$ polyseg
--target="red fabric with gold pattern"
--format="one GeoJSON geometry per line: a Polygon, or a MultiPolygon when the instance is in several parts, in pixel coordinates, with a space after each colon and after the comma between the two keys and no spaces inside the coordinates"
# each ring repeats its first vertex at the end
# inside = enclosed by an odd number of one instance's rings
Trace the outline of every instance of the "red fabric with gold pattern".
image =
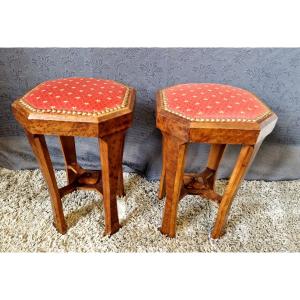
{"type": "Polygon", "coordinates": [[[162,90],[164,109],[171,112],[193,121],[233,121],[252,122],[261,118],[270,113],[269,108],[262,103],[255,95],[245,90],[227,85],[208,83],[193,83],[191,84],[182,84],[170,87],[162,90]]]}
{"type": "Polygon", "coordinates": [[[99,113],[115,110],[124,106],[128,92],[128,87],[117,82],[110,80],[90,78],[63,78],[54,80],[47,81],[40,84],[35,88],[29,92],[21,99],[23,103],[25,102],[26,106],[35,110],[43,112],[56,112],[60,113],[67,112],[99,113]]]}

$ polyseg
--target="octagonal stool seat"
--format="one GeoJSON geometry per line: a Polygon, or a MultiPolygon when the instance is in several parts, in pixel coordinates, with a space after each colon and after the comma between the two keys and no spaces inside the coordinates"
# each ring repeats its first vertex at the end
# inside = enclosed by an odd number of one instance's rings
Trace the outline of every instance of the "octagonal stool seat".
{"type": "Polygon", "coordinates": [[[166,195],[166,200],[162,223],[161,232],[171,237],[175,237],[176,219],[177,209],[179,200],[187,194],[200,195],[218,203],[219,207],[214,227],[211,234],[211,238],[218,238],[223,234],[225,225],[232,201],[239,187],[261,144],[266,136],[271,133],[277,121],[277,117],[264,103],[251,93],[240,88],[219,84],[211,84],[195,83],[191,84],[181,84],[163,89],[157,93],[157,127],[161,130],[163,137],[163,162],[159,193],[160,200],[166,195]],[[241,149],[223,196],[216,193],[214,188],[217,170],[227,144],[241,144],[241,149]],[[188,143],[211,143],[207,166],[200,174],[184,174],[185,157],[188,143]]]}
{"type": "Polygon", "coordinates": [[[50,194],[54,218],[54,224],[57,230],[63,235],[67,230],[67,226],[64,216],[61,198],[77,189],[88,189],[95,190],[103,194],[103,198],[105,217],[105,229],[104,234],[112,235],[120,228],[118,217],[116,197],[124,194],[122,166],[122,160],[125,134],[127,129],[131,126],[135,99],[135,90],[123,84],[110,80],[90,78],[63,78],[44,82],[37,86],[20,99],[15,101],[12,105],[13,112],[17,120],[24,128],[27,136],[45,179],[50,194]],[[95,137],[99,140],[102,171],[85,170],[77,164],[74,136],[87,137],[95,137]],[[67,173],[68,184],[62,188],[58,188],[54,172],[45,139],[45,135],[55,135],[59,136],[67,173]]]}

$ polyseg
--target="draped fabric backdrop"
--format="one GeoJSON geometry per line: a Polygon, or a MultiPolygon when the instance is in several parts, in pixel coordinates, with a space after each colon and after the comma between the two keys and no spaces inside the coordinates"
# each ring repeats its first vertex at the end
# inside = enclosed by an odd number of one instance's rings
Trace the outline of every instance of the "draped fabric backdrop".
{"type": "MultiPolygon", "coordinates": [[[[137,98],[134,122],[126,137],[124,160],[125,170],[134,171],[146,175],[148,179],[158,179],[161,168],[161,134],[155,127],[155,92],[164,87],[180,83],[195,82],[214,82],[228,84],[247,89],[254,93],[267,103],[278,114],[279,120],[272,134],[265,140],[247,177],[249,179],[275,180],[300,178],[300,48],[0,48],[0,166],[12,169],[21,169],[36,168],[37,164],[22,130],[13,117],[10,106],[13,101],[41,82],[60,77],[96,77],[114,79],[129,85],[137,89],[137,98]]],[[[95,169],[99,168],[99,154],[97,139],[76,138],[79,161],[85,167],[95,169]]],[[[198,171],[205,166],[208,152],[208,145],[191,144],[189,148],[186,169],[190,171],[198,171]]],[[[239,146],[229,146],[225,154],[219,173],[220,177],[229,177],[239,146]]],[[[63,161],[57,138],[50,136],[47,140],[55,168],[63,168],[63,161]]]]}

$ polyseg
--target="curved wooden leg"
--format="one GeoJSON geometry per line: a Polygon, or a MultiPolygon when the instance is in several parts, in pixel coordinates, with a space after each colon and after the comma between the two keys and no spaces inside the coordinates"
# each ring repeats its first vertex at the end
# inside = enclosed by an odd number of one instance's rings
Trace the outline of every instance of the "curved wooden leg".
{"type": "Polygon", "coordinates": [[[177,209],[183,183],[185,156],[187,147],[187,143],[180,140],[173,136],[165,135],[164,140],[164,144],[166,153],[173,153],[168,158],[165,163],[166,196],[166,200],[163,217],[161,232],[171,237],[175,237],[176,223],[177,209]]]}
{"type": "Polygon", "coordinates": [[[212,144],[210,150],[208,159],[207,168],[211,172],[213,176],[212,176],[208,179],[208,183],[209,183],[211,189],[214,190],[215,182],[216,178],[216,174],[221,160],[225,149],[226,148],[226,144],[212,144]]]}
{"type": "Polygon", "coordinates": [[[75,143],[75,138],[72,136],[59,136],[62,150],[64,157],[68,182],[68,184],[72,183],[76,178],[76,174],[72,171],[71,166],[77,166],[77,161],[75,143]]]}
{"type": "Polygon", "coordinates": [[[46,143],[44,135],[33,135],[27,131],[26,132],[27,136],[32,148],[34,152],[45,180],[47,184],[50,195],[53,213],[54,219],[54,224],[58,231],[62,234],[66,233],[67,229],[67,226],[65,221],[61,199],[57,185],[55,175],[46,143]]]}
{"type": "Polygon", "coordinates": [[[227,221],[228,216],[231,205],[234,197],[255,156],[261,144],[261,142],[255,145],[243,145],[241,149],[234,168],[224,194],[221,201],[216,220],[211,236],[215,239],[220,237],[223,233],[224,227],[227,221]]]}
{"type": "Polygon", "coordinates": [[[122,145],[124,137],[125,132],[118,132],[111,135],[103,137],[99,139],[102,170],[103,196],[104,207],[105,215],[105,235],[111,235],[119,230],[120,226],[118,216],[116,196],[117,196],[119,179],[120,175],[120,170],[122,166],[122,145]]]}
{"type": "Polygon", "coordinates": [[[166,172],[166,166],[165,168],[166,160],[166,154],[165,147],[166,149],[164,134],[162,137],[162,168],[160,180],[160,183],[158,197],[160,200],[164,198],[166,194],[165,180],[166,180],[165,176],[166,172]]]}

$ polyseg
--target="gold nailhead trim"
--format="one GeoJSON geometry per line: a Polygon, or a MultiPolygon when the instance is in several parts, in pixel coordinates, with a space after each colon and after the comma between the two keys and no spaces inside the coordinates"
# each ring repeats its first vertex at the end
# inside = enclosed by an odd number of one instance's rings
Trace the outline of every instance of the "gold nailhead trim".
{"type": "Polygon", "coordinates": [[[60,110],[52,109],[37,109],[28,104],[24,98],[27,94],[31,93],[34,90],[39,89],[39,85],[24,95],[24,97],[19,100],[19,103],[25,107],[26,108],[33,112],[42,113],[51,113],[68,114],[72,114],[94,116],[102,116],[110,113],[116,111],[124,109],[128,104],[128,100],[129,96],[130,88],[123,84],[119,82],[116,82],[126,88],[125,94],[122,103],[113,108],[108,109],[108,108],[105,109],[101,111],[96,111],[92,113],[91,112],[73,111],[60,110]]]}
{"type": "Polygon", "coordinates": [[[198,118],[194,118],[187,116],[186,116],[179,112],[173,110],[168,107],[167,98],[164,90],[162,90],[160,91],[162,102],[162,106],[164,109],[165,110],[169,112],[180,116],[185,119],[187,119],[191,121],[202,122],[246,122],[253,123],[262,119],[267,116],[272,114],[272,112],[262,101],[263,106],[267,108],[269,110],[268,111],[259,116],[254,119],[229,119],[231,118],[225,119],[208,119],[198,118]]]}

